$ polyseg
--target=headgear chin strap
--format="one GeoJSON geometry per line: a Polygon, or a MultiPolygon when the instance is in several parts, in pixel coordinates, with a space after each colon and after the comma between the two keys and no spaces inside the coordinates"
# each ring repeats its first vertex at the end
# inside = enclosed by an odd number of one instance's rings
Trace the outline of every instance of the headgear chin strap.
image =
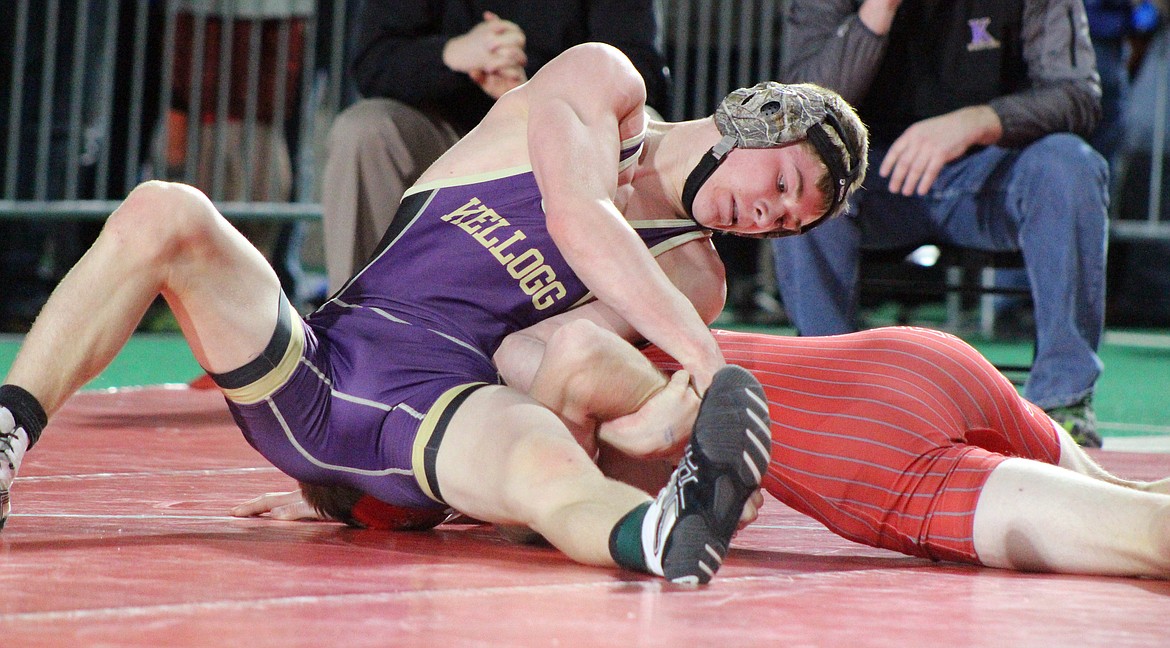
{"type": "Polygon", "coordinates": [[[730,135],[724,135],[719,142],[704,154],[697,165],[688,176],[684,184],[682,196],[682,202],[688,216],[694,221],[692,208],[694,199],[700,187],[724,160],[726,155],[735,147],[735,137],[730,135]]]}

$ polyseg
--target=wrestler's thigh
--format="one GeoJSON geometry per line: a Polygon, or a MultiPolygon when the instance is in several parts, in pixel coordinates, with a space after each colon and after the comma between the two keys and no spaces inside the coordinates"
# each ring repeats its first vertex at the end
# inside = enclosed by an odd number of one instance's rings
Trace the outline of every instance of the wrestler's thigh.
{"type": "Polygon", "coordinates": [[[555,414],[526,395],[508,387],[490,386],[476,391],[458,408],[447,425],[435,459],[436,480],[444,501],[460,512],[488,522],[511,524],[528,524],[554,498],[564,492],[553,484],[579,476],[599,474],[595,465],[555,414]]]}
{"type": "Polygon", "coordinates": [[[193,188],[172,184],[152,189],[166,198],[155,202],[157,209],[169,213],[155,214],[174,224],[159,236],[171,238],[167,272],[161,290],[201,365],[213,372],[229,371],[249,361],[265,348],[273,334],[279,310],[281,286],[277,275],[263,255],[225,218],[205,195],[193,188]]]}

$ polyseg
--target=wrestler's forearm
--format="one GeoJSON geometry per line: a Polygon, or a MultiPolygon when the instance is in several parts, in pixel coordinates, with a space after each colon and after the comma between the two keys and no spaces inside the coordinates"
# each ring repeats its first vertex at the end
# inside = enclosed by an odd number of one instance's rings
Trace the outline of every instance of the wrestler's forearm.
{"type": "Polygon", "coordinates": [[[573,230],[565,233],[561,239],[569,242],[562,246],[558,243],[570,263],[598,298],[624,317],[639,334],[671,353],[693,375],[700,390],[704,390],[714,372],[723,365],[723,359],[703,320],[693,305],[660,268],[637,237],[626,231],[615,232],[600,241],[596,227],[586,243],[574,243],[586,237],[585,219],[573,219],[565,225],[573,230]]]}
{"type": "Polygon", "coordinates": [[[623,316],[641,335],[667,349],[690,371],[702,391],[724,362],[697,311],[660,268],[613,201],[617,189],[619,146],[623,136],[644,128],[644,85],[628,60],[614,58],[597,70],[598,57],[586,55],[593,50],[582,48],[579,55],[559,59],[537,73],[525,88],[529,102],[528,124],[530,160],[544,199],[547,229],[556,246],[576,274],[597,297],[623,316]],[[592,82],[613,87],[613,93],[582,93],[579,88],[592,82]]]}
{"type": "Polygon", "coordinates": [[[527,393],[573,425],[595,427],[598,423],[630,414],[666,385],[666,379],[635,349],[623,340],[587,322],[577,320],[559,328],[547,340],[542,351],[538,351],[539,342],[530,338],[524,346],[524,353],[539,354],[539,360],[527,393]]]}

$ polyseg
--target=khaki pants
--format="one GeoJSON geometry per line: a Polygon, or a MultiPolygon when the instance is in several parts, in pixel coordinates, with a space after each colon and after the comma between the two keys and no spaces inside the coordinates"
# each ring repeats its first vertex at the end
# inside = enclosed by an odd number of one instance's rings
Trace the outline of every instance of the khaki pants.
{"type": "Polygon", "coordinates": [[[450,125],[403,103],[389,99],[364,99],[352,105],[337,116],[330,130],[326,162],[322,180],[322,199],[325,257],[330,292],[334,292],[369,260],[382,236],[394,218],[403,194],[429,166],[458,140],[459,136],[450,125]]]}

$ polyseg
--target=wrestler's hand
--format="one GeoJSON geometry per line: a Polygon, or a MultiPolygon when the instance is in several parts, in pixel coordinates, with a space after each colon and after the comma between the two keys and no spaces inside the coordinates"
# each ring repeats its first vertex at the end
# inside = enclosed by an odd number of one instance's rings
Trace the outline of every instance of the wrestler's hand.
{"type": "Polygon", "coordinates": [[[690,383],[690,374],[681,370],[674,373],[665,387],[652,396],[633,413],[604,422],[598,428],[598,438],[629,456],[641,458],[676,457],[681,453],[681,448],[689,440],[701,401],[690,383]]]}
{"type": "Polygon", "coordinates": [[[988,105],[968,107],[917,122],[908,128],[895,140],[882,162],[879,172],[881,176],[889,178],[889,192],[906,196],[927,194],[943,166],[965,154],[972,146],[994,144],[1002,133],[1002,127],[996,114],[988,105]]]}
{"type": "Polygon", "coordinates": [[[267,493],[236,506],[231,511],[231,515],[237,517],[249,517],[267,514],[273,519],[280,520],[326,520],[311,506],[305,502],[300,491],[296,490],[291,492],[267,493]]]}
{"type": "Polygon", "coordinates": [[[492,73],[518,66],[522,68],[527,62],[525,51],[526,38],[522,30],[514,23],[501,19],[493,13],[485,11],[483,22],[479,23],[464,35],[451,38],[444,47],[442,54],[443,63],[456,72],[470,73],[474,70],[481,70],[492,73]]]}
{"type": "Polygon", "coordinates": [[[764,503],[764,498],[762,490],[756,489],[746,502],[737,526],[737,530],[743,529],[758,519],[759,511],[762,507],[764,503]]]}
{"type": "Polygon", "coordinates": [[[701,354],[685,359],[675,356],[676,359],[690,375],[690,385],[700,398],[704,397],[713,380],[716,373],[727,365],[721,351],[712,338],[711,349],[700,349],[701,354]]]}

